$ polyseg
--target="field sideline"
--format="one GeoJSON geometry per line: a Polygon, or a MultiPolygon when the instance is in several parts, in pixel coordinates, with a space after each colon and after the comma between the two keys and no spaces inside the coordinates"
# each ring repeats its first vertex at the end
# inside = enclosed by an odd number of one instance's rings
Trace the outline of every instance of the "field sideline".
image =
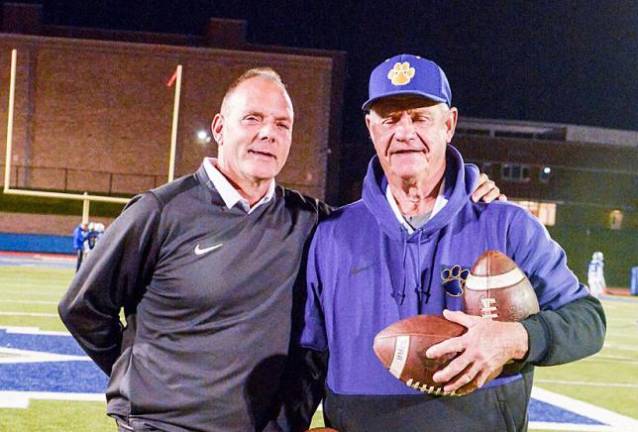
{"type": "MultiPolygon", "coordinates": [[[[105,404],[100,392],[106,381],[105,377],[82,353],[67,334],[57,315],[56,306],[73,274],[73,258],[33,256],[0,253],[0,431],[96,431],[114,431],[113,422],[104,415],[105,404]]],[[[603,351],[594,357],[561,367],[537,368],[533,403],[530,409],[531,420],[530,429],[540,431],[608,431],[629,432],[638,428],[638,298],[606,297],[603,301],[608,319],[607,339],[603,351]]],[[[318,412],[313,426],[322,425],[321,416],[318,412]]]]}

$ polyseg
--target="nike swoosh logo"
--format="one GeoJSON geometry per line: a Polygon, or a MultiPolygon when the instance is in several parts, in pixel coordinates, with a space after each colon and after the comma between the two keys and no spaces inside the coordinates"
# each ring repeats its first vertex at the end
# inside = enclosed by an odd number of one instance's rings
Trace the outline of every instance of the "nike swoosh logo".
{"type": "Polygon", "coordinates": [[[204,248],[200,248],[200,244],[197,244],[194,250],[195,255],[202,255],[211,252],[220,248],[223,246],[223,243],[219,243],[210,247],[204,248]]]}
{"type": "Polygon", "coordinates": [[[351,275],[355,275],[370,268],[371,267],[373,267],[373,264],[369,264],[361,267],[355,268],[354,267],[352,268],[350,273],[351,275]]]}

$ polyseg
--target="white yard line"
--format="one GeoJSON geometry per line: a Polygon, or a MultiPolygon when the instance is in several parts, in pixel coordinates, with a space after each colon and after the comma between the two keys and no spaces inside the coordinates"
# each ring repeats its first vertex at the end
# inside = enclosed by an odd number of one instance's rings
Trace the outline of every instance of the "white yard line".
{"type": "Polygon", "coordinates": [[[603,353],[598,354],[593,357],[589,358],[587,358],[587,360],[591,359],[595,360],[602,359],[610,359],[623,360],[634,361],[634,360],[638,361],[638,358],[637,358],[633,356],[622,355],[618,355],[610,354],[606,352],[601,352],[603,353]]]}
{"type": "Polygon", "coordinates": [[[37,327],[11,326],[0,326],[0,330],[4,330],[8,333],[17,334],[32,334],[37,335],[60,336],[70,336],[70,333],[66,331],[47,331],[41,330],[37,327]]]}
{"type": "Polygon", "coordinates": [[[622,350],[627,351],[638,352],[638,346],[634,345],[619,344],[609,343],[605,343],[604,346],[605,349],[622,350]]]}
{"type": "Polygon", "coordinates": [[[0,311],[0,316],[20,316],[41,317],[58,317],[60,316],[56,313],[39,313],[17,312],[10,312],[0,311]]]}
{"type": "Polygon", "coordinates": [[[10,348],[0,347],[0,364],[36,363],[49,362],[83,361],[91,361],[91,359],[84,355],[68,355],[45,352],[25,350],[10,348]]]}
{"type": "Polygon", "coordinates": [[[42,400],[55,400],[78,401],[90,401],[105,402],[105,395],[98,393],[67,393],[45,392],[0,391],[0,408],[28,408],[31,399],[42,400]]]}
{"type": "Polygon", "coordinates": [[[64,295],[64,291],[57,292],[27,291],[9,291],[0,289],[0,294],[7,296],[18,296],[22,298],[31,296],[35,297],[56,298],[60,298],[64,295]]]}
{"type": "Polygon", "coordinates": [[[21,304],[39,304],[56,305],[60,302],[57,301],[37,300],[24,300],[4,299],[0,299],[0,303],[21,304]]]}
{"type": "Polygon", "coordinates": [[[628,318],[624,321],[628,321],[625,326],[615,328],[612,330],[607,329],[606,336],[623,337],[638,337],[638,329],[635,328],[637,323],[631,322],[631,318],[628,318]]]}
{"type": "Polygon", "coordinates": [[[623,334],[621,333],[609,333],[609,331],[606,335],[607,338],[614,337],[612,338],[625,339],[638,339],[638,333],[634,334],[628,333],[623,334]]]}
{"type": "Polygon", "coordinates": [[[545,430],[562,431],[585,432],[629,432],[627,429],[619,428],[613,426],[597,425],[588,425],[564,423],[542,422],[529,422],[529,430],[545,430]]]}
{"type": "Polygon", "coordinates": [[[608,325],[609,324],[612,323],[617,324],[628,325],[626,324],[632,323],[632,319],[630,318],[611,318],[607,317],[606,321],[608,325]]]}
{"type": "Polygon", "coordinates": [[[550,423],[544,423],[543,428],[537,427],[535,423],[533,428],[540,429],[550,429],[580,431],[623,432],[638,431],[638,420],[625,416],[603,408],[558,394],[533,386],[532,393],[533,398],[559,407],[595,420],[605,424],[606,428],[597,425],[595,429],[588,428],[591,426],[571,425],[571,426],[578,429],[559,429],[559,427],[568,427],[568,424],[556,423],[552,423],[550,427],[547,427],[550,423]]]}
{"type": "Polygon", "coordinates": [[[629,364],[638,364],[638,359],[628,358],[625,356],[606,356],[602,357],[595,357],[579,360],[579,362],[584,363],[584,362],[591,363],[611,363],[615,364],[622,363],[626,365],[629,364]]]}
{"type": "Polygon", "coordinates": [[[638,388],[638,384],[626,383],[619,383],[597,382],[575,381],[561,380],[535,379],[534,382],[537,383],[555,384],[568,385],[589,386],[598,387],[606,387],[629,388],[638,388]]]}

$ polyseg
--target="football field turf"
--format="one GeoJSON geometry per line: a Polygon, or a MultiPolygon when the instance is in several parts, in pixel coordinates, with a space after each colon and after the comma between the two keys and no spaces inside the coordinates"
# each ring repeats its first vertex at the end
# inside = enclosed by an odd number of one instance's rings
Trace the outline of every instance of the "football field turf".
{"type": "MultiPolygon", "coordinates": [[[[102,394],[106,381],[105,376],[86,358],[66,332],[57,315],[57,304],[73,275],[73,259],[0,255],[0,431],[114,431],[113,422],[104,415],[105,406],[102,394]]],[[[544,431],[638,431],[638,298],[606,297],[603,301],[608,320],[607,340],[602,352],[590,358],[564,366],[536,369],[534,400],[530,408],[531,430],[544,431]]],[[[321,424],[320,412],[315,418],[314,427],[321,424]]]]}

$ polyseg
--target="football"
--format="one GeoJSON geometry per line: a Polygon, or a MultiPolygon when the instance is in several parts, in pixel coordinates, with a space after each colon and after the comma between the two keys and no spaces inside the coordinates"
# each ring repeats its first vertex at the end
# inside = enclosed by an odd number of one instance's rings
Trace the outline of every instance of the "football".
{"type": "Polygon", "coordinates": [[[375,354],[392,375],[399,379],[412,388],[419,391],[437,395],[445,395],[442,385],[433,381],[432,377],[436,371],[446,366],[456,355],[451,355],[442,359],[428,359],[425,354],[428,348],[450,338],[460,336],[466,332],[466,327],[447,320],[440,316],[424,315],[419,315],[396,322],[379,332],[375,337],[373,347],[375,354]]]}
{"type": "Polygon", "coordinates": [[[466,313],[500,321],[520,321],[531,315],[539,312],[539,304],[534,289],[525,274],[512,259],[498,251],[488,250],[479,257],[474,264],[465,282],[465,287],[463,295],[466,313]]]}

